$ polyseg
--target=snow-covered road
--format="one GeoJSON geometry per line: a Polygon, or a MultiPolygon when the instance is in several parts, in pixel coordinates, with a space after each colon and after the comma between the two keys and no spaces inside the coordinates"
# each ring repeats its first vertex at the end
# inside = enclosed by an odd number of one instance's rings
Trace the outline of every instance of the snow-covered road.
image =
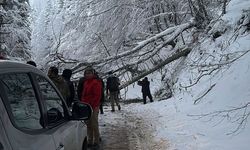
{"type": "Polygon", "coordinates": [[[105,105],[104,110],[104,114],[99,116],[100,120],[99,122],[100,126],[100,130],[102,139],[101,146],[102,150],[166,150],[167,141],[159,143],[155,142],[153,137],[152,134],[151,128],[148,127],[151,123],[144,122],[142,118],[138,118],[137,115],[130,112],[128,106],[130,105],[123,105],[122,109],[121,111],[117,111],[113,113],[110,112],[110,107],[105,105]]]}

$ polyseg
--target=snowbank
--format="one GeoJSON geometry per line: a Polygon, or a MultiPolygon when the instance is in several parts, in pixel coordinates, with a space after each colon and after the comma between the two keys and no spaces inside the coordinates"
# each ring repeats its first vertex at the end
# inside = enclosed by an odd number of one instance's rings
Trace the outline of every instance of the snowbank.
{"type": "MultiPolygon", "coordinates": [[[[243,128],[242,128],[235,134],[231,134],[238,126],[237,122],[231,123],[237,118],[232,118],[231,122],[226,117],[223,121],[223,116],[214,117],[210,116],[197,119],[189,115],[195,115],[204,114],[220,110],[225,110],[245,104],[250,95],[250,85],[249,87],[250,79],[250,53],[242,58],[228,69],[224,74],[222,79],[218,81],[212,91],[203,98],[201,104],[195,106],[193,103],[194,98],[187,93],[167,100],[145,105],[139,104],[135,105],[131,104],[128,109],[145,120],[146,123],[151,123],[155,129],[155,137],[159,142],[163,139],[171,141],[171,149],[190,150],[200,149],[198,150],[223,150],[221,149],[230,150],[240,149],[241,150],[248,149],[249,143],[248,145],[250,130],[250,125],[248,124],[243,128]]],[[[229,115],[236,115],[236,112],[229,115]]],[[[242,111],[237,113],[243,113],[242,111]]]]}
{"type": "Polygon", "coordinates": [[[245,150],[249,149],[250,133],[250,125],[247,121],[247,118],[250,114],[249,106],[250,88],[250,54],[249,50],[250,44],[250,37],[249,33],[242,33],[235,31],[239,19],[241,18],[243,9],[249,9],[250,1],[246,0],[231,0],[228,6],[227,14],[220,18],[228,25],[228,30],[221,36],[213,40],[207,37],[200,41],[200,47],[198,47],[191,52],[186,60],[186,67],[182,68],[176,79],[177,83],[175,85],[174,97],[167,100],[144,105],[140,104],[130,104],[127,109],[142,118],[147,123],[152,124],[155,140],[162,141],[167,140],[171,145],[170,150],[233,150],[237,149],[241,150],[245,150]],[[200,59],[200,63],[195,65],[210,65],[208,75],[204,75],[201,79],[197,80],[201,71],[190,65],[195,61],[200,59]],[[211,55],[212,57],[201,58],[206,54],[211,55]],[[242,109],[235,109],[238,108],[242,107],[242,109]],[[214,69],[212,73],[209,72],[214,69]]]}

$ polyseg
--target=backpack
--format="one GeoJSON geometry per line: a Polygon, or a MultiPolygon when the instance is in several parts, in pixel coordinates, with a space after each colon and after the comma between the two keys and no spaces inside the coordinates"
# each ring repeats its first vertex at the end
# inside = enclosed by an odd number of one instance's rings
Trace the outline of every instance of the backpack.
{"type": "Polygon", "coordinates": [[[108,91],[114,92],[115,91],[119,91],[119,83],[120,85],[119,80],[117,77],[109,77],[107,81],[108,87],[106,87],[110,90],[108,91]]]}

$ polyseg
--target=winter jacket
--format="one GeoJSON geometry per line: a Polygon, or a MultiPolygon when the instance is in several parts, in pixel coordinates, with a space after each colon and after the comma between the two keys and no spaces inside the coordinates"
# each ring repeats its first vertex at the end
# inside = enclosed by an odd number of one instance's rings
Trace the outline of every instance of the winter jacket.
{"type": "Polygon", "coordinates": [[[50,75],[49,77],[53,82],[56,86],[64,98],[65,99],[67,99],[68,96],[69,98],[70,92],[66,82],[63,78],[63,77],[58,75],[56,76],[50,75]]]}
{"type": "Polygon", "coordinates": [[[83,89],[85,78],[83,77],[81,78],[80,79],[78,83],[77,90],[77,95],[79,100],[81,100],[83,89]]]}
{"type": "MultiPolygon", "coordinates": [[[[85,78],[84,77],[80,78],[80,79],[78,83],[77,90],[77,94],[80,101],[81,99],[81,98],[83,91],[85,78]]],[[[104,82],[101,78],[97,77],[98,81],[99,79],[102,84],[102,91],[101,104],[103,104],[105,100],[104,87],[104,82]]]]}
{"type": "Polygon", "coordinates": [[[138,85],[142,86],[142,91],[141,89],[142,93],[146,94],[150,94],[150,89],[149,85],[150,87],[150,82],[147,80],[143,79],[142,81],[138,81],[138,85]]]}
{"type": "Polygon", "coordinates": [[[108,90],[110,92],[115,92],[119,91],[119,87],[120,83],[119,78],[113,75],[109,76],[107,79],[106,91],[108,94],[108,90]]]}
{"type": "Polygon", "coordinates": [[[85,79],[83,83],[83,89],[81,97],[81,101],[89,104],[94,109],[98,108],[100,105],[100,103],[102,95],[102,85],[101,81],[95,78],[90,78],[92,79],[85,79]]]}
{"type": "Polygon", "coordinates": [[[71,105],[74,100],[75,95],[75,91],[74,87],[73,82],[68,79],[64,78],[69,89],[69,95],[66,100],[68,106],[72,106],[71,105]]]}

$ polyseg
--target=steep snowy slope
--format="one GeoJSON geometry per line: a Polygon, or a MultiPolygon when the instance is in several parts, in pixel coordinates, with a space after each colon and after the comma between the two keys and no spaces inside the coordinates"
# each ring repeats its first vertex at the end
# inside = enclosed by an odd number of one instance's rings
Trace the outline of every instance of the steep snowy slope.
{"type": "Polygon", "coordinates": [[[250,115],[250,84],[250,40],[249,29],[247,29],[246,22],[249,22],[249,11],[250,1],[233,0],[229,3],[227,14],[223,16],[213,24],[208,32],[209,36],[200,34],[199,41],[197,45],[184,61],[183,65],[173,69],[175,74],[175,78],[171,79],[175,84],[173,85],[174,91],[174,96],[170,99],[145,105],[139,104],[135,105],[131,105],[127,108],[132,113],[139,116],[144,119],[149,128],[153,130],[155,139],[160,143],[171,143],[170,149],[187,150],[245,150],[249,149],[250,133],[250,125],[247,121],[250,115]],[[215,38],[212,37],[218,30],[222,35],[215,38]]]}

